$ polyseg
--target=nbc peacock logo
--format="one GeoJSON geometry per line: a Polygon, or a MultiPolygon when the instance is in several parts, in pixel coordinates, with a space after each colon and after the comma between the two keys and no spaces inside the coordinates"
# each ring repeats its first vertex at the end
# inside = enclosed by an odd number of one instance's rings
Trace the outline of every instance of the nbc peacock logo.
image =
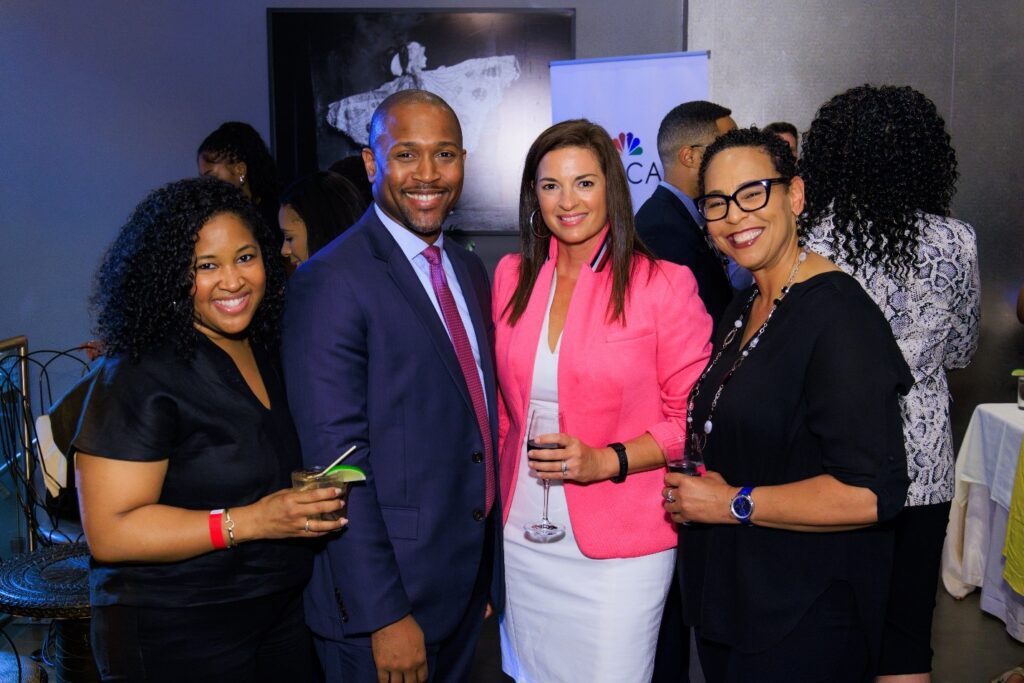
{"type": "Polygon", "coordinates": [[[640,138],[635,136],[632,132],[620,132],[617,138],[613,139],[614,144],[619,153],[629,156],[639,156],[643,154],[643,150],[640,138]]]}

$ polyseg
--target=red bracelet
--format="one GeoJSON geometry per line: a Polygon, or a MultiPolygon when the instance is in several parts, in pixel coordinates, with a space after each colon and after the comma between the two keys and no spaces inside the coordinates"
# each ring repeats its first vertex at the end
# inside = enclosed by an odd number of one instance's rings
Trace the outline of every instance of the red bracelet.
{"type": "Polygon", "coordinates": [[[222,521],[224,510],[219,508],[218,510],[211,510],[209,514],[209,528],[210,538],[214,549],[223,549],[227,548],[222,529],[222,521]]]}

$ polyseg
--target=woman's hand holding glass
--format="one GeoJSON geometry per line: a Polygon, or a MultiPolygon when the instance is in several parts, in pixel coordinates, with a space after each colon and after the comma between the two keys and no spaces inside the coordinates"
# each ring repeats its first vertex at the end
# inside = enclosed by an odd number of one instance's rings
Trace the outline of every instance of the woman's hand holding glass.
{"type": "Polygon", "coordinates": [[[534,440],[539,443],[562,444],[560,449],[529,450],[529,465],[540,479],[574,481],[580,483],[588,483],[612,478],[618,474],[617,458],[611,448],[593,448],[572,435],[559,432],[540,436],[534,440]]]}
{"type": "Polygon", "coordinates": [[[238,542],[260,539],[298,538],[315,538],[338,530],[347,524],[347,519],[322,520],[318,517],[323,513],[337,512],[346,504],[340,499],[341,489],[331,487],[301,491],[285,489],[269,494],[251,505],[230,509],[235,522],[234,532],[238,542]]]}
{"type": "Polygon", "coordinates": [[[691,476],[676,472],[669,472],[664,479],[666,489],[663,493],[663,506],[675,523],[684,524],[693,522],[710,524],[737,523],[730,513],[730,504],[740,488],[730,485],[718,472],[708,471],[701,477],[691,476]]]}

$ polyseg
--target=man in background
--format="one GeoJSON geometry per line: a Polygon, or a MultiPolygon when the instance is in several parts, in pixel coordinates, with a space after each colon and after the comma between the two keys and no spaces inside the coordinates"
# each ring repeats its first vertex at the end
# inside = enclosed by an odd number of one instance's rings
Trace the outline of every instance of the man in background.
{"type": "Polygon", "coordinates": [[[716,327],[733,293],[722,259],[707,239],[701,218],[694,203],[698,190],[699,169],[704,149],[720,135],[736,128],[730,109],[705,101],[692,101],[678,105],[665,116],[659,128],[657,140],[659,154],[664,170],[664,179],[654,193],[641,207],[636,216],[637,232],[656,257],[689,267],[696,279],[700,295],[716,327]]]}

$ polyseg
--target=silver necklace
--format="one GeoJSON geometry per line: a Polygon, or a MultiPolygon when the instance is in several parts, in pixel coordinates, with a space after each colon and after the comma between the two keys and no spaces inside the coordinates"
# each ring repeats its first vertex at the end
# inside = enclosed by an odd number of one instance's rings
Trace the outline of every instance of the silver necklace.
{"type": "Polygon", "coordinates": [[[784,298],[789,292],[801,265],[807,259],[807,252],[801,248],[785,284],[781,289],[779,297],[775,299],[768,315],[755,334],[737,356],[732,365],[723,377],[714,394],[707,417],[700,432],[693,429],[693,417],[696,399],[699,395],[702,384],[723,353],[739,335],[744,319],[750,311],[755,300],[759,295],[759,290],[756,286],[740,315],[733,323],[733,327],[724,338],[721,348],[702,373],[690,392],[687,405],[687,432],[690,437],[688,443],[690,450],[689,455],[701,458],[707,439],[713,428],[713,417],[721,395],[726,385],[751,352],[755,350],[770,321],[784,298]]]}

